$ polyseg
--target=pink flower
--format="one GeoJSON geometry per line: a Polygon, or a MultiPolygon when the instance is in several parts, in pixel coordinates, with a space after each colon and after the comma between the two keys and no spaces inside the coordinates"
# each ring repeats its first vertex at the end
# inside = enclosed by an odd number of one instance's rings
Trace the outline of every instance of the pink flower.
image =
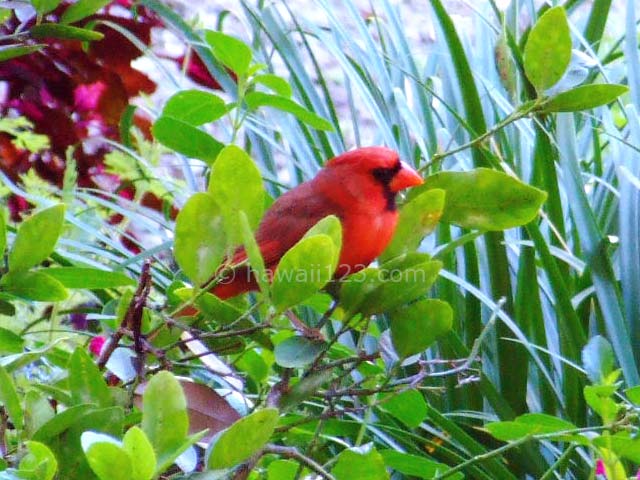
{"type": "Polygon", "coordinates": [[[601,475],[602,477],[603,475],[606,480],[606,472],[605,465],[602,459],[598,459],[596,462],[595,474],[596,476],[601,475]]]}
{"type": "Polygon", "coordinates": [[[90,342],[89,347],[89,351],[96,356],[99,356],[106,341],[106,338],[103,336],[95,336],[90,342]]]}

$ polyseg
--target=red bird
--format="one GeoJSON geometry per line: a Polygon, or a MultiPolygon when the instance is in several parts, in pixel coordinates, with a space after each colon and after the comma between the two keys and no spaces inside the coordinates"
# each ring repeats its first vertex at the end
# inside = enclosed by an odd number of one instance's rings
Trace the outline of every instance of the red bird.
{"type": "MultiPolygon", "coordinates": [[[[339,278],[363,269],[382,253],[391,240],[398,220],[398,211],[396,205],[396,194],[401,190],[422,184],[423,180],[416,171],[400,160],[396,152],[386,147],[366,147],[347,152],[328,161],[323,169],[311,180],[303,183],[278,198],[265,214],[257,230],[256,238],[267,270],[273,272],[283,255],[302,238],[307,231],[323,218],[333,214],[340,219],[343,231],[342,248],[335,277],[339,278]]],[[[212,289],[212,293],[223,300],[259,288],[248,267],[240,267],[212,289]]],[[[242,263],[247,257],[244,249],[238,249],[230,264],[242,263]]]]}

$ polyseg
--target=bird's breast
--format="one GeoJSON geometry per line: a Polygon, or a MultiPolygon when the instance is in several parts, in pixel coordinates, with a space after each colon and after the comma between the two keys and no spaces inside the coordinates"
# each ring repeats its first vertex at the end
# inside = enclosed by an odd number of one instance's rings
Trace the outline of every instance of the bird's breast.
{"type": "Polygon", "coordinates": [[[393,237],[398,218],[398,212],[385,210],[374,213],[351,215],[342,217],[343,229],[343,245],[340,260],[336,273],[337,277],[349,275],[363,269],[382,253],[393,237]]]}

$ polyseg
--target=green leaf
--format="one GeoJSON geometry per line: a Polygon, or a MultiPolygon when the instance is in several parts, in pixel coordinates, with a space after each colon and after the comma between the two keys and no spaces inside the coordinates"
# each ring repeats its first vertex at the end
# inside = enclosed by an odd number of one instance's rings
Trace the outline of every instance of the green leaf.
{"type": "Polygon", "coordinates": [[[60,282],[41,271],[28,272],[22,271],[17,271],[6,274],[0,281],[0,285],[5,291],[23,299],[27,300],[47,302],[52,302],[65,300],[68,296],[68,292],[60,282]]]}
{"type": "Polygon", "coordinates": [[[616,84],[595,84],[593,85],[582,85],[561,93],[551,98],[542,105],[540,109],[540,113],[563,112],[571,112],[587,110],[600,106],[608,104],[629,90],[627,86],[616,84]]]}
{"type": "Polygon", "coordinates": [[[60,282],[66,288],[91,290],[96,289],[102,289],[136,285],[136,281],[123,273],[104,270],[93,268],[71,267],[62,267],[60,268],[50,268],[46,270],[46,274],[60,282]]]}
{"type": "Polygon", "coordinates": [[[27,55],[41,50],[47,45],[43,44],[29,45],[24,45],[17,44],[13,45],[8,45],[0,46],[0,62],[9,60],[17,57],[27,55]]]}
{"type": "Polygon", "coordinates": [[[428,255],[422,254],[409,254],[396,258],[383,264],[380,269],[380,273],[382,281],[378,288],[368,295],[359,307],[359,311],[365,315],[383,312],[389,312],[423,296],[428,292],[435,281],[442,266],[441,261],[427,260],[428,255]]]}
{"type": "Polygon", "coordinates": [[[31,3],[35,9],[38,14],[43,15],[50,12],[56,8],[61,2],[61,0],[31,0],[31,3]]]}
{"type": "Polygon", "coordinates": [[[383,457],[370,443],[368,446],[360,447],[357,451],[353,449],[348,449],[341,452],[338,456],[337,461],[331,472],[336,480],[388,480],[389,476],[386,470],[383,457]]]}
{"type": "Polygon", "coordinates": [[[79,1],[69,6],[64,12],[61,17],[60,22],[64,24],[73,23],[83,19],[95,13],[109,3],[112,0],[79,0],[79,1]]]}
{"type": "Polygon", "coordinates": [[[336,254],[333,240],[327,235],[321,234],[302,239],[288,251],[283,256],[275,272],[271,289],[273,304],[279,311],[283,311],[290,307],[299,303],[314,294],[328,282],[333,276],[333,266],[336,254]]]}
{"type": "Polygon", "coordinates": [[[132,474],[133,470],[132,460],[126,451],[121,447],[112,443],[106,442],[100,442],[92,445],[85,454],[88,462],[91,468],[101,480],[133,480],[132,474]]]}
{"type": "Polygon", "coordinates": [[[453,321],[453,312],[448,303],[435,299],[425,299],[401,308],[391,313],[391,336],[394,347],[401,359],[424,351],[440,336],[451,330],[453,321]]]}
{"type": "Polygon", "coordinates": [[[152,480],[156,465],[156,456],[152,445],[142,429],[136,426],[132,426],[123,437],[123,448],[129,455],[132,460],[132,480],[152,480]]]}
{"type": "Polygon", "coordinates": [[[25,342],[20,335],[15,333],[10,330],[0,327],[0,356],[8,354],[13,354],[22,353],[24,348],[25,342]]]}
{"type": "Polygon", "coordinates": [[[264,261],[262,257],[261,252],[254,235],[245,212],[241,211],[239,216],[242,229],[242,234],[243,244],[247,253],[251,269],[254,274],[262,293],[268,296],[270,291],[270,287],[264,261]]]}
{"type": "Polygon", "coordinates": [[[0,366],[0,403],[4,406],[9,418],[18,430],[22,430],[24,423],[24,413],[21,405],[21,401],[12,378],[4,368],[0,366]]]}
{"type": "Polygon", "coordinates": [[[613,451],[617,456],[622,457],[636,464],[640,463],[640,439],[634,438],[631,436],[629,432],[620,432],[613,435],[602,435],[593,439],[593,445],[613,451]]]}
{"type": "Polygon", "coordinates": [[[207,30],[205,33],[205,40],[211,46],[213,54],[217,60],[241,78],[246,74],[252,59],[252,50],[243,42],[236,38],[217,31],[207,30]]]}
{"type": "Polygon", "coordinates": [[[624,394],[626,395],[630,402],[634,403],[636,405],[640,405],[640,386],[635,386],[624,390],[624,394]]]}
{"type": "Polygon", "coordinates": [[[530,435],[537,435],[558,433],[557,441],[575,441],[583,444],[587,442],[586,438],[576,435],[561,434],[560,432],[575,430],[577,427],[571,423],[554,416],[540,413],[533,413],[520,416],[513,421],[493,422],[484,426],[489,432],[489,433],[499,440],[508,441],[517,440],[530,435]]]}
{"type": "Polygon", "coordinates": [[[108,387],[101,372],[83,347],[77,347],[69,359],[68,370],[68,383],[73,403],[77,405],[82,404],[94,404],[100,407],[107,407],[112,405],[112,398],[108,387]]]}
{"type": "Polygon", "coordinates": [[[28,453],[21,458],[19,466],[20,471],[30,471],[35,473],[38,480],[52,480],[57,472],[58,464],[54,454],[45,444],[34,441],[27,441],[25,444],[28,453]]]}
{"type": "Polygon", "coordinates": [[[398,222],[392,241],[379,258],[384,261],[408,252],[415,251],[424,237],[431,233],[437,225],[443,213],[445,202],[445,191],[440,189],[430,189],[420,193],[405,204],[400,211],[398,222]]]}
{"type": "Polygon", "coordinates": [[[153,446],[158,458],[158,463],[162,463],[163,456],[171,454],[187,439],[189,422],[186,399],[179,382],[170,372],[162,371],[151,378],[146,387],[143,396],[142,420],[141,427],[153,446]]]}
{"type": "Polygon", "coordinates": [[[18,230],[11,250],[8,257],[10,271],[25,270],[39,264],[50,256],[53,251],[62,230],[65,209],[64,205],[57,205],[38,212],[22,222],[18,230]]]}
{"type": "Polygon", "coordinates": [[[24,430],[25,436],[30,439],[36,431],[43,425],[55,416],[55,412],[50,403],[50,397],[42,394],[35,390],[28,390],[24,396],[24,409],[25,413],[24,430]]]}
{"type": "Polygon", "coordinates": [[[244,150],[234,145],[229,145],[220,152],[213,166],[209,182],[208,192],[214,197],[225,217],[225,225],[228,231],[230,244],[236,245],[242,242],[242,229],[239,218],[239,212],[243,211],[246,215],[252,230],[256,228],[263,213],[265,192],[260,171],[254,162],[244,150]]]}
{"type": "Polygon", "coordinates": [[[283,97],[291,97],[292,93],[292,89],[288,82],[283,78],[277,75],[273,74],[262,74],[260,75],[256,75],[253,79],[254,82],[261,84],[272,90],[276,94],[283,97]]]}
{"type": "Polygon", "coordinates": [[[446,191],[446,200],[442,220],[468,228],[493,231],[503,230],[527,224],[535,218],[541,205],[547,197],[546,193],[502,172],[484,168],[480,168],[467,172],[441,172],[426,178],[424,187],[418,187],[418,191],[438,188],[446,191]]]}
{"type": "MultiPolygon", "coordinates": [[[[267,466],[267,480],[294,480],[297,474],[299,466],[297,462],[290,460],[274,460],[267,466]]],[[[302,477],[304,479],[304,472],[302,477]]]]}
{"type": "Polygon", "coordinates": [[[538,92],[548,89],[559,81],[565,72],[571,60],[571,39],[569,27],[565,11],[563,7],[554,7],[546,11],[538,20],[531,30],[524,51],[524,67],[526,75],[538,92]]]}
{"type": "Polygon", "coordinates": [[[602,383],[614,369],[614,352],[609,342],[603,336],[597,335],[590,339],[588,343],[582,350],[582,361],[588,377],[591,382],[595,384],[602,383]]]}
{"type": "Polygon", "coordinates": [[[417,390],[408,390],[397,394],[391,394],[389,399],[382,403],[381,408],[387,411],[399,420],[409,428],[418,428],[427,416],[427,404],[421,392],[417,390]]]}
{"type": "Polygon", "coordinates": [[[305,233],[304,238],[311,237],[320,234],[324,234],[329,236],[333,242],[335,249],[334,263],[331,271],[335,271],[339,260],[342,246],[342,226],[340,221],[336,215],[328,215],[319,221],[305,233]]]}
{"type": "Polygon", "coordinates": [[[42,24],[36,25],[30,29],[31,36],[35,39],[53,38],[86,41],[97,41],[101,40],[105,37],[102,33],[82,28],[59,24],[49,23],[42,24]]]}
{"type": "MultiPolygon", "coordinates": [[[[430,460],[421,456],[404,453],[394,450],[384,450],[380,452],[387,467],[395,471],[405,475],[422,479],[431,479],[445,472],[451,468],[447,465],[430,460]]],[[[459,480],[464,478],[464,474],[456,473],[446,477],[455,480],[459,480]]]]}
{"type": "Polygon", "coordinates": [[[300,404],[304,401],[315,395],[321,386],[329,382],[333,377],[333,372],[328,369],[314,372],[302,378],[299,382],[295,384],[286,392],[282,396],[279,403],[279,408],[284,411],[288,410],[300,404]]]}
{"type": "Polygon", "coordinates": [[[162,115],[176,119],[189,124],[195,127],[214,121],[220,118],[227,112],[227,108],[223,99],[211,93],[200,90],[193,89],[180,91],[169,98],[163,110],[162,115]]]}
{"type": "Polygon", "coordinates": [[[45,443],[49,443],[50,440],[67,430],[86,415],[91,412],[95,411],[92,405],[75,405],[77,406],[72,406],[58,413],[52,418],[41,426],[33,435],[32,439],[38,441],[45,443]]]}
{"type": "Polygon", "coordinates": [[[602,418],[603,423],[609,423],[615,420],[621,408],[621,406],[612,398],[615,393],[617,388],[616,385],[594,385],[592,386],[585,386],[583,391],[585,400],[588,405],[602,418]]]}
{"type": "Polygon", "coordinates": [[[199,159],[211,165],[224,146],[223,144],[207,133],[181,120],[168,116],[162,116],[157,119],[152,128],[152,132],[155,138],[162,144],[171,149],[188,157],[199,159]]]}
{"type": "Polygon", "coordinates": [[[292,336],[277,344],[274,351],[276,363],[285,368],[299,368],[311,364],[315,359],[326,347],[325,342],[316,341],[300,336],[292,336]]]}
{"type": "Polygon", "coordinates": [[[222,218],[219,207],[213,196],[207,193],[195,193],[186,203],[178,215],[176,220],[174,252],[177,263],[187,276],[198,286],[202,285],[211,278],[222,261],[226,245],[225,232],[222,218]]]}
{"type": "Polygon", "coordinates": [[[330,122],[316,114],[308,110],[299,104],[287,97],[261,92],[250,92],[245,96],[245,100],[249,108],[254,110],[260,107],[270,107],[275,108],[281,111],[293,114],[297,119],[319,130],[332,131],[334,127],[330,122]]]}
{"type": "Polygon", "coordinates": [[[271,408],[258,410],[236,422],[228,428],[218,434],[212,441],[207,452],[206,464],[208,469],[216,470],[233,467],[250,457],[261,449],[269,440],[279,420],[279,413],[277,409],[271,408]]]}

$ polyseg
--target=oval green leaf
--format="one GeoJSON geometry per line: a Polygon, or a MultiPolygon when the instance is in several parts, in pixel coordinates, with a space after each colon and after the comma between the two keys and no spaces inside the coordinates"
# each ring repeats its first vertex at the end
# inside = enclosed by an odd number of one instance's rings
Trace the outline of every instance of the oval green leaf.
{"type": "Polygon", "coordinates": [[[31,0],[31,3],[36,10],[38,14],[43,15],[55,9],[61,2],[61,0],[31,0]]]}
{"type": "Polygon", "coordinates": [[[46,270],[47,275],[59,281],[65,288],[80,289],[102,289],[136,285],[136,281],[124,274],[119,272],[115,272],[93,268],[73,267],[62,267],[60,268],[50,268],[46,270]]]}
{"type": "Polygon", "coordinates": [[[383,261],[417,249],[422,239],[433,231],[441,218],[445,204],[445,191],[440,189],[430,189],[419,194],[406,203],[400,211],[398,222],[393,238],[391,242],[380,257],[383,261]]]}
{"type": "Polygon", "coordinates": [[[343,450],[338,457],[337,461],[331,472],[336,480],[388,480],[389,478],[383,459],[379,452],[369,444],[369,446],[361,447],[357,450],[353,449],[343,450]]]}
{"type": "Polygon", "coordinates": [[[153,447],[144,432],[138,426],[132,426],[123,437],[123,448],[129,455],[132,461],[132,480],[152,480],[156,465],[156,456],[153,447]]]}
{"type": "Polygon", "coordinates": [[[0,286],[7,292],[11,294],[26,300],[48,302],[53,302],[65,300],[68,296],[68,292],[59,281],[40,271],[29,272],[19,271],[6,274],[0,282],[0,286]]]}
{"type": "Polygon", "coordinates": [[[312,363],[315,359],[326,347],[324,342],[315,341],[301,336],[292,336],[277,344],[274,351],[276,363],[285,368],[300,368],[312,363]]]}
{"type": "Polygon", "coordinates": [[[28,452],[20,461],[19,469],[25,472],[25,470],[34,472],[39,480],[52,480],[57,472],[58,464],[54,454],[44,443],[33,441],[24,442],[28,452]]]}
{"type": "Polygon", "coordinates": [[[624,85],[614,84],[597,84],[593,85],[583,85],[561,93],[551,98],[541,106],[541,113],[564,112],[571,112],[587,110],[600,106],[608,104],[628,91],[628,87],[624,85]]]}
{"type": "Polygon", "coordinates": [[[30,33],[33,38],[38,39],[53,38],[86,41],[97,41],[101,40],[105,37],[102,33],[82,28],[59,24],[49,23],[35,25],[30,29],[30,33]]]}
{"type": "MultiPolygon", "coordinates": [[[[402,474],[426,480],[434,478],[450,469],[450,467],[444,464],[432,461],[422,456],[404,453],[394,450],[384,450],[380,452],[386,465],[393,470],[402,474]]],[[[451,480],[459,480],[464,478],[463,473],[456,473],[446,477],[451,480]]]]}
{"type": "Polygon", "coordinates": [[[217,31],[207,30],[205,34],[205,39],[212,49],[213,53],[217,60],[237,75],[241,77],[246,74],[252,59],[252,51],[244,42],[232,36],[217,31]]]}
{"type": "Polygon", "coordinates": [[[65,209],[64,205],[57,205],[43,210],[26,219],[20,226],[17,232],[16,237],[8,257],[10,271],[25,270],[42,262],[52,253],[62,230],[65,209]]]}
{"type": "Polygon", "coordinates": [[[224,214],[230,244],[236,245],[242,242],[242,228],[239,217],[240,210],[245,213],[251,229],[256,229],[263,212],[265,192],[260,171],[254,162],[244,150],[234,145],[229,145],[220,152],[213,166],[209,182],[208,192],[213,196],[224,214]]]}
{"type": "Polygon", "coordinates": [[[162,371],[151,378],[146,387],[143,396],[142,420],[141,427],[152,445],[160,461],[164,455],[169,455],[183,444],[187,438],[189,423],[186,399],[179,382],[170,372],[162,371]]]}
{"type": "Polygon", "coordinates": [[[419,188],[427,190],[437,188],[445,190],[446,200],[442,220],[468,228],[492,231],[502,230],[527,224],[535,218],[540,207],[547,197],[546,193],[502,172],[484,168],[480,168],[467,172],[440,172],[425,179],[425,186],[419,188]]]}
{"type": "Polygon", "coordinates": [[[280,312],[299,303],[314,294],[328,282],[333,276],[333,266],[336,254],[333,240],[327,235],[322,234],[302,239],[288,251],[283,256],[274,274],[271,290],[273,303],[280,312]]]}
{"type": "Polygon", "coordinates": [[[12,378],[6,370],[0,365],[0,403],[4,406],[9,418],[18,430],[22,430],[24,423],[24,413],[21,405],[21,401],[12,378]]]}
{"type": "Polygon", "coordinates": [[[261,449],[270,439],[279,420],[279,413],[277,409],[267,408],[255,412],[239,420],[218,435],[212,442],[208,450],[206,462],[208,469],[215,470],[233,467],[250,457],[261,449]]]}
{"type": "Polygon", "coordinates": [[[64,12],[60,20],[61,23],[65,24],[77,22],[95,13],[110,2],[112,0],[79,0],[79,1],[69,6],[64,12]]]}
{"type": "Polygon", "coordinates": [[[391,336],[394,347],[399,356],[403,358],[422,352],[432,345],[437,338],[451,330],[453,321],[453,312],[448,303],[435,299],[425,299],[394,311],[391,315],[391,336]]]}
{"type": "Polygon", "coordinates": [[[132,460],[126,451],[121,447],[112,443],[106,442],[100,442],[92,445],[85,454],[90,467],[97,476],[102,480],[133,480],[132,474],[133,470],[132,464],[132,460]]]}
{"type": "Polygon", "coordinates": [[[32,45],[23,45],[18,44],[14,45],[6,45],[0,47],[0,62],[12,59],[21,56],[26,55],[42,50],[46,45],[42,44],[32,45]]]}
{"type": "Polygon", "coordinates": [[[299,120],[319,130],[332,131],[333,127],[331,123],[325,119],[314,113],[287,97],[257,91],[249,93],[245,96],[245,101],[250,109],[256,109],[260,107],[272,107],[284,112],[291,113],[299,120]]]}
{"type": "Polygon", "coordinates": [[[187,276],[198,286],[208,281],[212,276],[222,260],[226,246],[226,241],[222,215],[217,203],[209,193],[196,193],[190,198],[177,216],[175,233],[174,252],[177,263],[187,276]]]}
{"type": "Polygon", "coordinates": [[[256,75],[253,79],[254,82],[261,84],[272,90],[275,93],[283,97],[291,97],[292,93],[292,89],[288,82],[283,78],[277,75],[271,74],[262,74],[260,75],[256,75]]]}
{"type": "Polygon", "coordinates": [[[77,347],[69,360],[68,367],[68,384],[72,399],[74,405],[84,404],[94,404],[101,407],[107,407],[112,405],[112,398],[108,387],[101,372],[92,359],[83,347],[77,347]]]}
{"type": "Polygon", "coordinates": [[[584,443],[586,439],[578,435],[565,435],[560,432],[575,430],[577,427],[571,423],[552,415],[537,413],[520,415],[514,421],[494,422],[484,426],[496,439],[507,441],[517,440],[529,435],[551,434],[558,433],[558,440],[565,439],[572,440],[584,443]]]}
{"type": "Polygon", "coordinates": [[[20,335],[17,334],[10,330],[0,327],[0,356],[8,354],[22,353],[24,348],[25,342],[20,335]]]}
{"type": "Polygon", "coordinates": [[[226,112],[227,108],[223,99],[211,93],[200,90],[193,89],[178,92],[168,99],[161,115],[171,117],[196,127],[216,120],[223,116],[226,112]]]}
{"type": "MultiPolygon", "coordinates": [[[[381,407],[399,420],[409,428],[417,428],[425,419],[428,413],[427,404],[422,393],[417,390],[408,390],[397,394],[391,394],[391,398],[383,402],[381,407]]],[[[416,327],[417,331],[420,332],[419,327],[416,327]]]]}
{"type": "Polygon", "coordinates": [[[563,76],[571,60],[571,39],[569,27],[564,7],[557,6],[549,9],[541,16],[531,30],[524,51],[524,67],[526,76],[538,92],[542,92],[557,83],[563,76]]]}
{"type": "Polygon", "coordinates": [[[160,116],[153,125],[152,132],[157,141],[169,148],[188,157],[199,159],[209,164],[213,162],[224,145],[209,134],[199,129],[184,121],[168,116],[160,116]]]}

